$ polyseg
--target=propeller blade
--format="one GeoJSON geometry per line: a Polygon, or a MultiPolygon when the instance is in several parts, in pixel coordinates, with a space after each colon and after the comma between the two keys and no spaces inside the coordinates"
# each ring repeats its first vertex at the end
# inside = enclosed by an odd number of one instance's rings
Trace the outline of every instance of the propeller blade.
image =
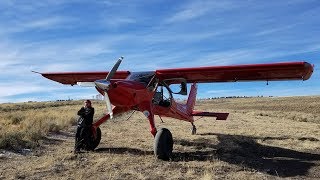
{"type": "Polygon", "coordinates": [[[113,67],[111,71],[110,71],[106,77],[106,80],[109,81],[113,76],[117,70],[119,66],[120,65],[122,60],[123,60],[123,57],[121,56],[113,67]]]}
{"type": "Polygon", "coordinates": [[[106,103],[107,113],[110,115],[110,119],[114,118],[113,117],[113,113],[111,103],[107,92],[106,91],[104,95],[106,103]]]}
{"type": "Polygon", "coordinates": [[[121,62],[123,59],[123,57],[120,57],[116,63],[106,77],[106,79],[101,80],[97,80],[94,82],[96,86],[103,90],[104,92],[104,97],[105,97],[107,113],[110,115],[110,119],[114,118],[113,117],[112,105],[111,104],[110,99],[107,92],[109,90],[110,86],[110,81],[112,77],[113,77],[121,63],[121,62]]]}

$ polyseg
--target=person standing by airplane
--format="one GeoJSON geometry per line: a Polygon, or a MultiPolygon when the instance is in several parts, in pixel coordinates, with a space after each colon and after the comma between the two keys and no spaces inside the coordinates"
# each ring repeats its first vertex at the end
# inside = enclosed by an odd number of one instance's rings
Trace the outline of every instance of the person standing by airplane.
{"type": "Polygon", "coordinates": [[[93,121],[94,112],[94,108],[93,108],[90,100],[86,100],[85,102],[84,100],[84,106],[78,111],[77,115],[79,115],[80,116],[78,120],[76,135],[75,140],[75,153],[79,152],[81,148],[90,149],[90,144],[91,129],[93,121]]]}

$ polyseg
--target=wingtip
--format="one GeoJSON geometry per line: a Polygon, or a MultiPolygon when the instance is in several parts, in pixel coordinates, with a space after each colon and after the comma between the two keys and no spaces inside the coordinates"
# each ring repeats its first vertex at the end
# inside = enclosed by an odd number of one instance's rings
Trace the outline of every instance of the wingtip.
{"type": "Polygon", "coordinates": [[[303,81],[308,80],[312,75],[314,71],[314,64],[311,64],[307,62],[305,62],[305,75],[303,77],[303,81]]]}

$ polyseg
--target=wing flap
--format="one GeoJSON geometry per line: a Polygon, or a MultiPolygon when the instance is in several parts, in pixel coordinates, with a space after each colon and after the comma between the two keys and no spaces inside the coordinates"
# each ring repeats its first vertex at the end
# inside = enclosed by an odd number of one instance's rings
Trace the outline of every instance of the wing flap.
{"type": "Polygon", "coordinates": [[[162,80],[167,79],[178,78],[182,78],[186,79],[189,84],[195,82],[199,83],[212,82],[225,82],[248,81],[252,81],[267,80],[271,81],[284,80],[305,80],[309,79],[312,74],[313,70],[313,66],[306,62],[288,62],[286,63],[257,64],[244,65],[224,66],[215,66],[192,68],[187,68],[165,69],[157,70],[156,73],[157,77],[162,80]]]}
{"type": "MultiPolygon", "coordinates": [[[[63,84],[67,84],[74,85],[78,83],[79,82],[92,82],[96,80],[103,79],[105,79],[108,73],[109,72],[54,72],[52,73],[40,73],[42,76],[49,79],[63,84]]],[[[117,71],[113,77],[113,79],[124,79],[131,73],[128,71],[117,71]]]]}

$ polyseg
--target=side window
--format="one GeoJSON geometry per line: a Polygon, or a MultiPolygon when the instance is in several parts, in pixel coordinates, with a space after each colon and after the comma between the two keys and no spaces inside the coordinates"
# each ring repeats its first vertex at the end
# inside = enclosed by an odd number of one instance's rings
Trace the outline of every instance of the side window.
{"type": "Polygon", "coordinates": [[[164,80],[164,83],[168,85],[169,85],[169,87],[172,93],[174,94],[187,95],[187,83],[186,79],[182,78],[170,78],[172,79],[168,79],[164,80]]]}
{"type": "Polygon", "coordinates": [[[171,103],[172,95],[171,95],[169,90],[167,89],[168,88],[162,85],[159,85],[156,90],[153,98],[153,104],[154,104],[165,107],[170,107],[171,103]]]}

